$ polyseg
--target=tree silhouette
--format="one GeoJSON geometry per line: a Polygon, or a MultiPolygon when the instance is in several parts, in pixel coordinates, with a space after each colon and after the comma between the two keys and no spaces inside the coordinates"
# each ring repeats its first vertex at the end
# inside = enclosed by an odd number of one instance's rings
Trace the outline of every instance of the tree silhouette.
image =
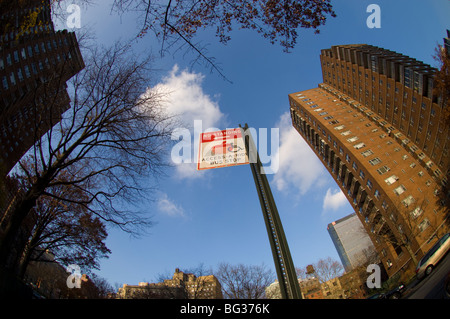
{"type": "Polygon", "coordinates": [[[224,44],[231,40],[231,33],[234,28],[253,30],[267,39],[273,44],[278,42],[282,46],[284,51],[288,52],[296,46],[298,35],[298,29],[303,28],[307,29],[312,28],[317,33],[321,32],[319,27],[325,24],[328,15],[336,17],[329,0],[287,0],[283,1],[263,0],[230,0],[218,1],[196,0],[169,0],[166,4],[158,1],[115,0],[113,8],[121,13],[136,11],[141,13],[141,28],[138,36],[142,37],[150,31],[160,40],[162,55],[172,50],[177,51],[184,47],[194,52],[197,57],[192,63],[203,62],[224,77],[214,58],[207,55],[206,47],[199,42],[195,42],[195,35],[202,29],[215,29],[215,36],[224,44]]]}
{"type": "Polygon", "coordinates": [[[110,48],[94,48],[85,58],[87,67],[70,80],[71,108],[63,115],[63,119],[52,126],[49,131],[36,140],[26,159],[19,162],[18,177],[21,181],[21,191],[7,213],[10,217],[3,226],[4,232],[0,242],[0,263],[5,264],[17,233],[22,223],[43,196],[54,199],[62,205],[76,205],[102,221],[135,235],[145,231],[151,224],[150,219],[137,210],[133,210],[123,203],[134,205],[148,197],[150,187],[144,187],[144,181],[148,184],[150,176],[157,176],[166,165],[163,159],[170,143],[171,121],[159,104],[161,96],[156,92],[143,95],[150,83],[149,58],[142,59],[132,53],[129,46],[117,43],[110,48]],[[75,198],[52,190],[56,188],[69,186],[83,195],[75,198]]]}

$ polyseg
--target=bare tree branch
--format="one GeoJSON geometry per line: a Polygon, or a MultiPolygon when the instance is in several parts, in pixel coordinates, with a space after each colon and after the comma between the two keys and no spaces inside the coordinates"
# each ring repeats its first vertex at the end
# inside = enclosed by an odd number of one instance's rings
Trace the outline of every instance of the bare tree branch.
{"type": "Polygon", "coordinates": [[[86,57],[86,68],[71,79],[69,83],[69,91],[73,97],[71,109],[64,114],[61,122],[37,140],[33,148],[20,164],[23,174],[18,172],[17,177],[21,182],[23,195],[9,213],[12,217],[6,226],[5,237],[0,239],[0,256],[4,259],[12,239],[20,224],[43,196],[50,197],[63,204],[79,206],[109,224],[117,226],[133,235],[140,235],[151,223],[146,212],[139,212],[140,207],[132,211],[129,204],[142,203],[142,199],[149,198],[150,177],[156,178],[167,165],[165,160],[169,150],[172,125],[171,119],[160,105],[161,96],[156,92],[144,95],[150,83],[149,57],[142,59],[134,55],[129,44],[116,43],[113,47],[106,49],[94,48],[86,57]],[[58,193],[53,190],[62,186],[75,188],[83,196],[75,197],[68,193],[58,193]]]}

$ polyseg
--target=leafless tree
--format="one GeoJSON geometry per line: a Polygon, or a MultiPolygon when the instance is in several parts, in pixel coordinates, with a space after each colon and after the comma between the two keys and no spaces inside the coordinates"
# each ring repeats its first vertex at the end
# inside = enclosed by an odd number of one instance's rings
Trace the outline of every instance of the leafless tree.
{"type": "Polygon", "coordinates": [[[423,193],[422,197],[418,198],[408,197],[402,200],[394,198],[392,207],[388,207],[387,215],[390,220],[380,215],[374,217],[372,229],[373,236],[386,247],[390,246],[399,254],[402,249],[406,251],[414,265],[418,264],[417,247],[415,243],[422,241],[427,241],[434,237],[439,238],[439,232],[443,231],[442,225],[443,221],[439,213],[432,212],[430,202],[436,197],[434,191],[431,189],[423,193]]]}
{"type": "Polygon", "coordinates": [[[308,274],[313,276],[317,278],[321,283],[323,283],[331,279],[338,277],[342,274],[344,269],[341,263],[337,261],[332,259],[330,256],[324,259],[320,259],[315,263],[311,265],[314,271],[315,272],[311,273],[304,268],[296,268],[296,272],[299,277],[303,279],[307,278],[308,274]]]}
{"type": "Polygon", "coordinates": [[[260,265],[247,265],[241,264],[235,265],[231,265],[227,263],[220,263],[217,270],[215,271],[215,275],[221,283],[224,298],[229,299],[260,299],[265,298],[265,288],[269,286],[274,281],[275,277],[273,271],[265,266],[264,264],[260,265]]]}
{"type": "MultiPolygon", "coordinates": [[[[35,223],[20,261],[18,276],[23,277],[30,261],[40,261],[42,254],[46,251],[51,251],[55,257],[55,261],[63,265],[76,264],[83,268],[84,273],[92,269],[99,269],[99,258],[107,258],[110,251],[106,246],[104,242],[107,236],[105,224],[97,217],[93,215],[83,207],[72,203],[62,203],[45,195],[38,199],[37,204],[33,210],[35,217],[35,223]]],[[[56,188],[52,191],[58,191],[58,196],[62,196],[70,198],[77,198],[84,195],[65,186],[56,188]]]]}
{"type": "Polygon", "coordinates": [[[91,276],[91,280],[95,286],[97,291],[97,298],[104,299],[108,298],[108,295],[114,293],[114,290],[111,284],[104,278],[94,274],[91,276]]]}
{"type": "MultiPolygon", "coordinates": [[[[51,129],[35,140],[35,145],[30,151],[26,162],[20,161],[17,176],[21,181],[21,194],[8,212],[9,218],[4,226],[4,235],[0,240],[0,263],[5,264],[16,233],[41,196],[52,198],[60,203],[68,203],[81,207],[104,222],[136,235],[145,230],[151,223],[150,218],[137,209],[124,208],[148,198],[150,177],[159,175],[166,164],[164,156],[167,154],[171,131],[171,121],[159,103],[161,97],[156,91],[143,95],[150,83],[149,59],[136,56],[130,49],[129,45],[117,43],[110,48],[94,48],[84,56],[86,67],[69,81],[69,90],[71,97],[71,106],[59,122],[50,117],[51,129]],[[68,185],[83,195],[76,198],[69,197],[51,190],[68,185]]],[[[47,112],[57,107],[58,99],[47,101],[47,112]]],[[[40,126],[41,119],[36,119],[33,125],[40,126]]],[[[35,105],[38,105],[39,96],[35,97],[35,105]]]]}
{"type": "Polygon", "coordinates": [[[341,263],[337,261],[332,259],[331,257],[328,257],[324,259],[320,259],[314,266],[317,275],[320,282],[322,283],[334,278],[339,277],[343,272],[343,267],[341,263]]]}

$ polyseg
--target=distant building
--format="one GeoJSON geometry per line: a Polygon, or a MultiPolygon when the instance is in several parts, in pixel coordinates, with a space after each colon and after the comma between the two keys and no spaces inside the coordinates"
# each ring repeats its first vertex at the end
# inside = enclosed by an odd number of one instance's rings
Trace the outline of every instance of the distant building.
{"type": "Polygon", "coordinates": [[[299,279],[299,283],[301,291],[302,297],[304,299],[324,299],[324,298],[320,281],[316,278],[312,276],[310,277],[305,278],[307,279],[299,279]]]}
{"type": "Polygon", "coordinates": [[[364,264],[371,262],[376,254],[375,248],[370,238],[361,222],[355,213],[347,216],[329,224],[327,229],[334,244],[346,272],[350,271],[355,268],[364,264]]]}
{"type": "Polygon", "coordinates": [[[274,282],[267,287],[265,289],[265,295],[267,299],[281,299],[281,292],[279,286],[278,280],[274,280],[276,281],[274,282]]]}
{"type": "Polygon", "coordinates": [[[159,283],[154,283],[142,282],[137,285],[131,285],[125,284],[118,290],[117,297],[119,299],[222,299],[223,297],[220,283],[214,275],[200,276],[198,277],[190,273],[184,273],[177,268],[172,278],[159,283]]]}
{"type": "Polygon", "coordinates": [[[324,283],[321,284],[322,292],[324,299],[344,299],[345,297],[343,288],[341,284],[340,277],[338,278],[333,278],[324,283]]]}
{"type": "MultiPolygon", "coordinates": [[[[344,299],[344,291],[341,285],[339,278],[334,278],[322,284],[318,279],[313,276],[310,276],[304,279],[300,278],[298,280],[300,286],[302,299],[344,299]]],[[[265,291],[267,299],[281,299],[281,294],[278,281],[276,281],[266,288],[265,291]]]]}
{"type": "Polygon", "coordinates": [[[61,120],[63,114],[70,106],[70,101],[65,82],[85,67],[75,34],[66,30],[55,31],[51,16],[51,7],[50,0],[27,0],[18,2],[10,1],[3,1],[1,5],[0,22],[0,86],[0,175],[6,175],[29,149],[51,128],[61,120]],[[35,19],[31,25],[27,19],[35,19]]]}
{"type": "MultiPolygon", "coordinates": [[[[339,281],[341,288],[342,294],[344,299],[365,299],[367,295],[368,288],[366,283],[369,273],[364,270],[366,269],[357,269],[346,273],[339,277],[339,281]]],[[[382,274],[382,280],[385,279],[382,274]]]]}

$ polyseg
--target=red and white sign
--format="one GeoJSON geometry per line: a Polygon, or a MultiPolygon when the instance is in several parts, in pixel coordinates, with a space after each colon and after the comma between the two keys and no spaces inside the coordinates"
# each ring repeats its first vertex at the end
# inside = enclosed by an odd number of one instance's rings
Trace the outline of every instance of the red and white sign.
{"type": "Polygon", "coordinates": [[[248,157],[246,153],[244,141],[240,128],[231,129],[213,132],[200,133],[198,160],[197,169],[200,170],[247,164],[249,163],[248,157]]]}

